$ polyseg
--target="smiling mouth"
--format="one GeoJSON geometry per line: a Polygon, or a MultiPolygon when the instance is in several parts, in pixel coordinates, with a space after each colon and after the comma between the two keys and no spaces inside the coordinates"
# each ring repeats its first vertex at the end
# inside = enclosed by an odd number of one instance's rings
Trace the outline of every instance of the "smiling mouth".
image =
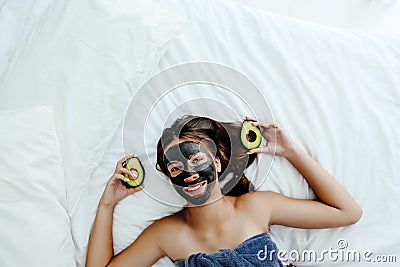
{"type": "Polygon", "coordinates": [[[196,184],[188,186],[189,187],[184,187],[183,191],[184,190],[187,193],[191,195],[195,195],[199,194],[206,185],[207,183],[207,181],[203,181],[196,184]]]}

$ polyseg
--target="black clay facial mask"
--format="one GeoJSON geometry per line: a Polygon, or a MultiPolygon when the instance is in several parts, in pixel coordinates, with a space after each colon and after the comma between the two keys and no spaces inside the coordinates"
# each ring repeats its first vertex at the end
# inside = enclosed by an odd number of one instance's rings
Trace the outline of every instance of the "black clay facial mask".
{"type": "Polygon", "coordinates": [[[195,205],[199,205],[205,203],[210,196],[216,177],[216,173],[213,161],[206,149],[196,142],[188,141],[187,142],[183,142],[168,149],[164,156],[164,161],[169,167],[170,172],[169,176],[177,192],[188,201],[195,205]],[[199,185],[203,186],[205,184],[206,187],[203,193],[196,194],[196,189],[193,193],[189,191],[198,187],[192,185],[199,185]]]}

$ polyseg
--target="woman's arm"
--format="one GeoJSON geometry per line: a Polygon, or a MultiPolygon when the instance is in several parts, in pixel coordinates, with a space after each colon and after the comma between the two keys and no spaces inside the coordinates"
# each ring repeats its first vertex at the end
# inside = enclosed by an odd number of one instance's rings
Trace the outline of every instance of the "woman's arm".
{"type": "Polygon", "coordinates": [[[110,261],[114,255],[113,250],[112,231],[113,213],[114,209],[114,205],[110,205],[99,203],[94,223],[90,237],[89,242],[86,260],[86,267],[97,266],[107,266],[110,261]]]}
{"type": "MultiPolygon", "coordinates": [[[[306,180],[320,201],[321,202],[331,207],[325,210],[327,216],[331,213],[338,213],[337,224],[352,224],[358,221],[362,214],[362,209],[356,202],[342,185],[329,173],[324,169],[312,158],[300,148],[294,145],[286,156],[286,159],[290,161],[295,168],[299,171],[306,180]]],[[[333,220],[332,224],[336,224],[333,220]]],[[[319,204],[313,204],[317,206],[319,204]]]]}
{"type": "MultiPolygon", "coordinates": [[[[253,150],[251,152],[274,154],[284,157],[300,172],[318,197],[318,201],[310,200],[303,200],[286,197],[280,194],[272,192],[261,192],[257,198],[261,197],[270,204],[269,224],[276,224],[301,228],[326,228],[342,226],[352,224],[358,221],[362,214],[361,208],[338,181],[305,152],[288,138],[278,126],[271,124],[267,126],[260,125],[264,136],[268,141],[268,146],[266,147],[253,150]]],[[[256,126],[260,123],[254,123],[256,126]]]]}
{"type": "Polygon", "coordinates": [[[293,199],[273,192],[268,192],[268,200],[271,204],[270,224],[276,224],[301,228],[327,228],[343,226],[355,223],[359,220],[362,214],[361,208],[340,183],[305,152],[301,149],[297,147],[288,153],[286,157],[303,176],[311,187],[318,198],[318,201],[293,199]]]}
{"type": "Polygon", "coordinates": [[[157,230],[160,228],[155,224],[150,226],[127,248],[115,257],[113,251],[112,228],[114,207],[119,201],[128,195],[141,190],[143,187],[132,188],[128,189],[120,181],[126,179],[122,174],[128,174],[133,179],[129,171],[121,166],[123,162],[133,156],[129,156],[118,161],[116,169],[113,175],[109,180],[99,203],[98,208],[89,241],[86,262],[86,267],[123,266],[149,266],[163,256],[164,254],[157,244],[157,230]]]}

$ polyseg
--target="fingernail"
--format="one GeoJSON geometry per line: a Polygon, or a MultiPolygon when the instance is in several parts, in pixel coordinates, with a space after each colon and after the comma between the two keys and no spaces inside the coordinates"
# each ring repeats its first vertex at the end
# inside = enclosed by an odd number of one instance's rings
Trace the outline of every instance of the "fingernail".
{"type": "Polygon", "coordinates": [[[127,178],[126,179],[125,177],[125,181],[128,182],[131,180],[127,178]]]}
{"type": "Polygon", "coordinates": [[[249,154],[253,154],[253,152],[249,151],[245,154],[251,155],[249,154]]]}

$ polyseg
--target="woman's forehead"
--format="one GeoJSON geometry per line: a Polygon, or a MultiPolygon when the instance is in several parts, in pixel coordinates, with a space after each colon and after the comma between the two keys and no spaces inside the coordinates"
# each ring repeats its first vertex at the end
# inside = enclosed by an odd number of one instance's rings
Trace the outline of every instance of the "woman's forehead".
{"type": "Polygon", "coordinates": [[[168,145],[164,153],[164,159],[165,163],[171,162],[175,160],[178,161],[185,161],[191,158],[192,156],[200,154],[204,154],[212,160],[214,160],[216,151],[210,151],[210,150],[206,142],[200,142],[185,138],[186,139],[181,139],[176,141],[168,145]]]}
{"type": "Polygon", "coordinates": [[[191,141],[187,141],[176,144],[172,146],[165,152],[164,157],[164,158],[166,162],[170,162],[174,160],[181,161],[185,161],[191,158],[192,156],[197,154],[201,152],[205,152],[204,148],[202,148],[201,144],[191,141]]]}
{"type": "Polygon", "coordinates": [[[180,145],[178,144],[189,141],[194,141],[194,140],[187,138],[178,138],[180,139],[175,139],[170,143],[165,146],[164,148],[163,146],[164,151],[164,155],[172,146],[180,145]]]}

